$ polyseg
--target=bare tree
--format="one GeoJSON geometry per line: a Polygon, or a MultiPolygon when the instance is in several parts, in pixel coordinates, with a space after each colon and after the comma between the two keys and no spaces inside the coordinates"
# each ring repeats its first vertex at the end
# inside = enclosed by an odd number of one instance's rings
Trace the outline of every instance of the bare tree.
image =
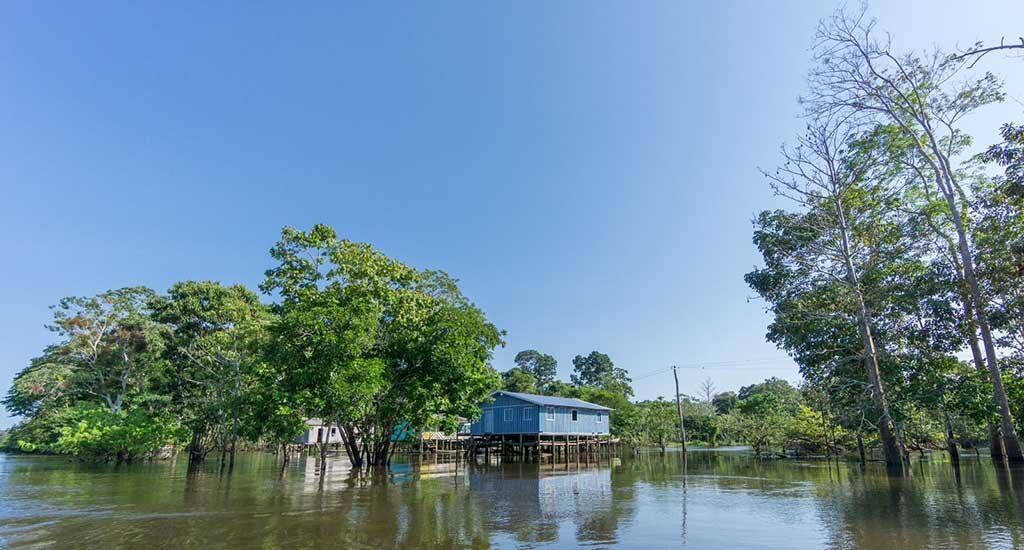
{"type": "Polygon", "coordinates": [[[711,405],[716,392],[715,391],[715,385],[710,377],[702,381],[700,388],[700,395],[704,404],[711,405]]]}
{"type": "Polygon", "coordinates": [[[813,93],[803,101],[811,113],[863,117],[896,128],[915,153],[925,190],[936,192],[944,203],[946,214],[955,235],[962,276],[967,289],[985,354],[986,365],[992,381],[995,401],[1000,413],[1003,440],[1008,460],[1024,463],[1024,458],[1003,384],[988,312],[988,299],[976,276],[976,255],[968,229],[970,225],[969,194],[954,161],[969,141],[957,125],[967,115],[983,106],[1003,99],[999,81],[989,72],[978,78],[964,79],[962,72],[968,66],[966,57],[945,55],[937,50],[926,56],[892,54],[890,37],[875,32],[875,24],[863,9],[853,14],[840,10],[820,24],[816,37],[816,57],[819,65],[809,74],[813,93]]]}

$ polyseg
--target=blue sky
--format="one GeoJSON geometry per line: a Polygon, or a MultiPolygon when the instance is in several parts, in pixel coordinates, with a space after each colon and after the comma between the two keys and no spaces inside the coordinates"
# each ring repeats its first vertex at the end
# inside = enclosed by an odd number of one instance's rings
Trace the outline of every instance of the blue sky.
{"type": "MultiPolygon", "coordinates": [[[[763,339],[767,318],[741,279],[758,261],[749,221],[758,210],[778,205],[756,168],[775,164],[777,146],[800,130],[795,99],[802,90],[814,25],[835,6],[826,2],[513,2],[331,3],[291,7],[255,3],[184,7],[179,3],[4,3],[0,8],[0,284],[0,384],[5,392],[13,375],[50,341],[48,307],[61,297],[141,284],[163,291],[177,280],[202,279],[256,286],[271,263],[267,252],[284,224],[306,228],[319,221],[419,268],[445,269],[461,279],[463,289],[507,335],[507,346],[496,353],[495,366],[507,370],[516,351],[532,347],[554,355],[567,379],[573,355],[600,349],[638,377],[669,365],[764,360],[735,367],[683,370],[682,390],[693,394],[706,376],[724,391],[774,375],[798,381],[797,368],[763,339]]],[[[875,5],[873,11],[902,47],[948,47],[1021,34],[1024,2],[905,2],[875,5]]],[[[969,121],[980,145],[995,141],[998,122],[1024,119],[1024,65],[992,56],[983,65],[1006,78],[1011,99],[969,121]]],[[[671,395],[671,375],[638,378],[635,389],[641,398],[671,395]]]]}

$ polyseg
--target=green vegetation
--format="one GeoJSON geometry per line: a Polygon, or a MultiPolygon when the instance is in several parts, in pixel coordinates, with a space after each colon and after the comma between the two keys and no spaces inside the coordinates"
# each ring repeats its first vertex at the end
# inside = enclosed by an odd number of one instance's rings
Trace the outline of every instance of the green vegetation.
{"type": "Polygon", "coordinates": [[[900,465],[910,450],[944,446],[956,460],[959,444],[991,446],[993,458],[1024,462],[1018,435],[1019,402],[1012,397],[1021,383],[1024,346],[1020,346],[1021,268],[1024,263],[1024,214],[1021,189],[1021,129],[1009,124],[1003,127],[1004,140],[979,157],[968,154],[972,139],[960,128],[964,117],[1005,97],[993,74],[972,72],[971,55],[898,53],[862,10],[854,15],[841,10],[821,23],[816,38],[816,65],[810,72],[808,93],[802,99],[808,129],[793,148],[783,148],[780,169],[766,174],[775,192],[792,203],[792,209],[766,211],[757,216],[754,238],[765,265],[746,275],[746,281],[767,303],[773,318],[767,338],[792,354],[806,379],[809,404],[825,426],[836,426],[835,440],[852,431],[861,447],[869,432],[880,442],[886,463],[900,465]]]}
{"type": "Polygon", "coordinates": [[[262,290],[278,301],[268,306],[246,287],[192,281],[175,284],[164,296],[142,287],[120,289],[89,297],[64,298],[54,309],[53,331],[59,339],[16,376],[3,404],[26,420],[4,435],[4,448],[122,460],[151,456],[165,446],[186,446],[192,461],[202,462],[212,449],[221,449],[221,461],[233,463],[238,441],[285,445],[304,430],[304,418],[322,418],[339,429],[352,464],[388,464],[394,449],[390,438],[398,425],[437,425],[450,428],[458,417],[474,417],[486,396],[500,385],[500,377],[490,366],[491,351],[502,343],[502,334],[459,290],[455,280],[443,272],[415,270],[365,245],[339,239],[331,228],[319,224],[307,233],[287,227],[271,253],[279,265],[267,271],[262,290]]]}

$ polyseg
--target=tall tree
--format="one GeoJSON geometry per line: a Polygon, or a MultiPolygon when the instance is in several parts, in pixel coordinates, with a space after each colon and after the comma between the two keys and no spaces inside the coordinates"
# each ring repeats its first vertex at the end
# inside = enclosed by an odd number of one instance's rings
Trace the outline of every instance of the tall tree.
{"type": "Polygon", "coordinates": [[[782,148],[785,163],[775,172],[766,174],[777,194],[788,198],[804,211],[798,214],[764,212],[760,215],[754,240],[765,258],[766,266],[747,275],[747,282],[772,304],[776,315],[785,314],[784,306],[794,296],[831,288],[840,289],[838,310],[823,312],[851,319],[856,327],[861,346],[859,359],[863,363],[878,421],[878,429],[887,464],[896,465],[902,463],[902,455],[891,413],[880,366],[874,315],[869,307],[864,280],[879,277],[893,259],[905,255],[906,240],[884,181],[877,181],[872,171],[877,157],[871,136],[862,137],[846,118],[825,115],[810,121],[806,133],[793,149],[782,148]]]}
{"type": "Polygon", "coordinates": [[[544,388],[554,381],[557,375],[557,360],[550,355],[540,353],[538,350],[531,349],[521,351],[516,355],[514,361],[519,369],[534,376],[536,380],[536,385],[540,388],[544,388]]]}
{"type": "Polygon", "coordinates": [[[165,331],[150,317],[150,307],[156,294],[152,290],[142,287],[130,287],[105,292],[91,297],[71,297],[63,299],[54,308],[54,322],[49,328],[62,339],[61,343],[51,349],[51,358],[69,369],[67,384],[82,396],[97,400],[112,413],[119,413],[133,395],[141,392],[162,367],[161,355],[165,340],[165,331]]]}
{"type": "Polygon", "coordinates": [[[156,301],[154,317],[169,328],[170,338],[167,356],[177,365],[174,396],[184,422],[193,432],[189,448],[191,461],[203,461],[213,441],[219,440],[222,450],[230,449],[231,462],[233,466],[237,438],[243,420],[244,394],[252,385],[252,373],[260,359],[260,340],[271,319],[269,312],[260,302],[256,294],[240,285],[226,287],[214,282],[186,281],[173,285],[166,296],[156,301]]]}
{"type": "MultiPolygon", "coordinates": [[[[267,272],[262,291],[279,295],[278,318],[270,327],[269,362],[279,366],[281,383],[297,398],[296,409],[340,428],[348,457],[354,466],[389,464],[393,449],[392,434],[399,425],[425,426],[439,423],[454,424],[459,416],[474,417],[480,413],[477,404],[500,385],[500,377],[490,365],[492,349],[502,343],[501,334],[459,290],[456,281],[442,272],[416,270],[386,256],[366,244],[339,239],[333,229],[317,224],[308,233],[287,227],[271,253],[279,265],[267,272]]],[[[326,458],[325,445],[321,443],[321,458],[326,458]]]]}
{"type": "Polygon", "coordinates": [[[981,107],[1003,99],[999,81],[989,72],[978,78],[962,79],[962,72],[968,62],[963,56],[950,56],[937,51],[927,57],[893,53],[889,40],[877,38],[873,22],[863,9],[853,15],[841,10],[820,25],[817,35],[816,52],[819,66],[811,72],[812,92],[805,101],[811,111],[839,116],[863,116],[897,127],[915,153],[915,169],[920,175],[917,182],[924,194],[935,194],[941,202],[955,235],[956,249],[992,383],[995,402],[1000,412],[1002,434],[1008,460],[1022,462],[1024,458],[1003,384],[997,348],[989,318],[990,298],[977,277],[978,258],[970,233],[972,222],[968,189],[954,160],[970,140],[957,126],[963,118],[981,107]]]}
{"type": "Polygon", "coordinates": [[[515,367],[503,373],[502,374],[502,386],[504,390],[522,393],[537,393],[537,380],[534,375],[518,367],[515,367]]]}
{"type": "Polygon", "coordinates": [[[625,369],[615,367],[609,356],[598,351],[593,351],[586,356],[576,355],[573,360],[574,371],[571,377],[572,383],[577,386],[588,386],[615,391],[627,397],[632,397],[633,393],[630,377],[625,369]]]}

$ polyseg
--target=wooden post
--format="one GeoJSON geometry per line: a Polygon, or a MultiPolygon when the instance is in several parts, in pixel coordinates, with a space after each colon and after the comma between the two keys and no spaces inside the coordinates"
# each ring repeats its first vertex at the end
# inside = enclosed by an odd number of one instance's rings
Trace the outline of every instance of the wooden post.
{"type": "Polygon", "coordinates": [[[682,451],[684,454],[684,458],[687,450],[686,441],[686,435],[683,412],[682,410],[678,383],[677,366],[673,365],[672,368],[675,384],[677,410],[680,426],[680,431],[682,451]]]}

